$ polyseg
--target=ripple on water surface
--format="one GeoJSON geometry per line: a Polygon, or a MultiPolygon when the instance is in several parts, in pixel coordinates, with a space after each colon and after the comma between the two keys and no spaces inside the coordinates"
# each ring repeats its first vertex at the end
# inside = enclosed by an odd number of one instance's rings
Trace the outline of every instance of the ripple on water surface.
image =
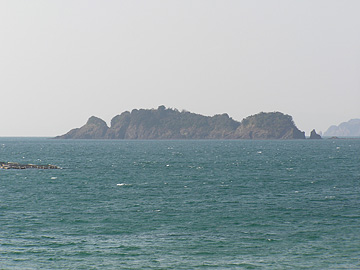
{"type": "Polygon", "coordinates": [[[18,140],[0,139],[0,160],[33,163],[39,160],[60,166],[63,170],[49,171],[28,170],[14,171],[0,170],[0,269],[206,269],[210,268],[247,269],[359,269],[360,232],[359,223],[360,140],[345,140],[334,143],[330,140],[314,141],[69,141],[23,138],[18,140]]]}

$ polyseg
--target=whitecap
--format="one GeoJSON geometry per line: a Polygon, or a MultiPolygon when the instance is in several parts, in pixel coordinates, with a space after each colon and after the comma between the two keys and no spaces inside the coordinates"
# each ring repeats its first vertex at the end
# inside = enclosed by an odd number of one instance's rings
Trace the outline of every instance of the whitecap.
{"type": "Polygon", "coordinates": [[[122,183],[118,183],[117,186],[130,186],[131,184],[122,183]]]}

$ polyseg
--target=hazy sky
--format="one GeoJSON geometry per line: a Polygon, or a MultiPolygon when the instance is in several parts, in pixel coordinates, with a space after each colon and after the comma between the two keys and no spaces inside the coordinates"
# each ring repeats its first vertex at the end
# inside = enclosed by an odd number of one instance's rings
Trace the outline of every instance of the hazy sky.
{"type": "Polygon", "coordinates": [[[147,0],[141,1],[101,0],[50,0],[38,1],[0,0],[0,111],[1,117],[0,136],[53,136],[63,134],[75,127],[81,127],[91,115],[100,117],[109,123],[112,117],[126,110],[137,108],[156,108],[160,105],[208,115],[212,115],[226,112],[236,120],[260,112],[280,111],[292,115],[297,126],[308,134],[311,129],[325,131],[330,125],[360,117],[360,0],[206,0],[147,0]]]}

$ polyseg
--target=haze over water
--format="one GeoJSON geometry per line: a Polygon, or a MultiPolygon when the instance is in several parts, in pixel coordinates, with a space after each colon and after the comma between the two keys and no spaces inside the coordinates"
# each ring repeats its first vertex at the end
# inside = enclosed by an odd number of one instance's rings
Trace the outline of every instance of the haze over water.
{"type": "Polygon", "coordinates": [[[60,170],[0,170],[0,269],[251,269],[359,269],[360,231],[359,189],[360,173],[360,140],[278,141],[99,141],[32,139],[8,139],[0,138],[0,160],[40,164],[51,163],[64,168],[60,170]]]}
{"type": "Polygon", "coordinates": [[[360,0],[305,0],[299,1],[277,0],[226,0],[167,1],[121,0],[93,1],[83,0],[54,0],[50,1],[2,0],[0,4],[0,23],[2,31],[0,37],[0,94],[4,100],[0,107],[0,115],[10,120],[1,122],[0,136],[57,136],[84,124],[89,117],[94,115],[110,123],[112,117],[126,110],[156,108],[160,105],[210,116],[227,113],[237,121],[256,113],[279,111],[292,116],[299,129],[309,134],[312,129],[325,132],[328,127],[356,118],[360,118],[360,81],[360,34],[360,0]]]}

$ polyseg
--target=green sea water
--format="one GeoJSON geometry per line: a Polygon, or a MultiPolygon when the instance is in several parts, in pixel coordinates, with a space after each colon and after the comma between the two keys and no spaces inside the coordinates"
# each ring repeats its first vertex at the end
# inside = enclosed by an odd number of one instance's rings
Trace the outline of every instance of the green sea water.
{"type": "Polygon", "coordinates": [[[0,138],[0,161],[59,165],[62,170],[0,170],[0,269],[360,269],[360,140],[234,141],[136,141],[60,140],[33,138],[0,138]]]}

